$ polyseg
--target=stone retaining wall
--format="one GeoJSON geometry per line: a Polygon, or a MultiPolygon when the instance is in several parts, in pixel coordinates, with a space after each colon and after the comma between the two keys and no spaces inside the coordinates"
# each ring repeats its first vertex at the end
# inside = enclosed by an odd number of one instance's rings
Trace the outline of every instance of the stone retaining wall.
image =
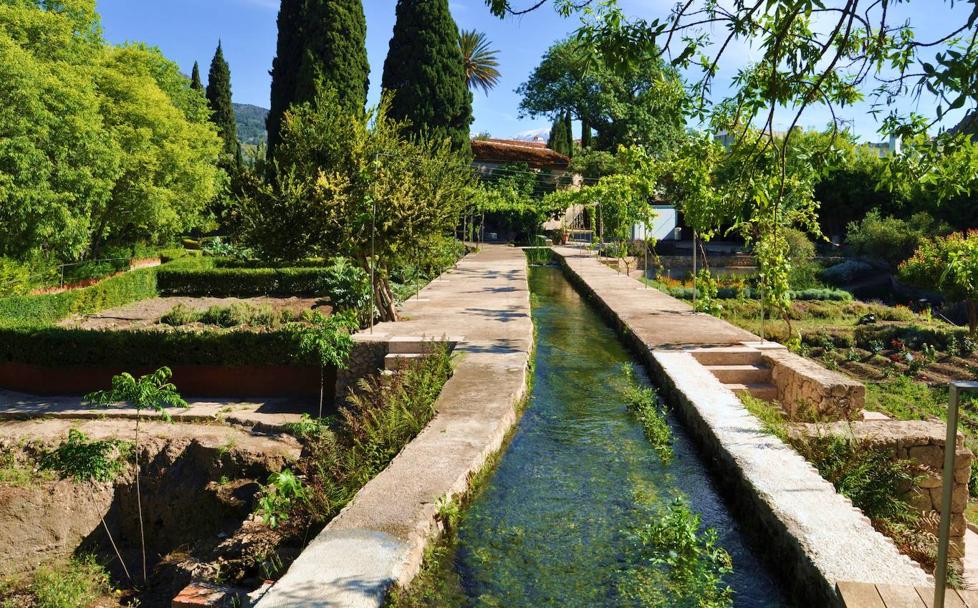
{"type": "Polygon", "coordinates": [[[337,370],[335,388],[335,400],[338,405],[344,403],[349,390],[355,386],[361,379],[376,374],[379,370],[384,368],[384,360],[388,352],[388,336],[373,336],[369,334],[355,334],[354,339],[354,344],[346,369],[337,370]]]}
{"type": "Polygon", "coordinates": [[[772,380],[778,392],[778,398],[789,419],[800,421],[832,421],[861,419],[865,398],[865,388],[862,384],[787,350],[768,350],[763,353],[763,359],[772,369],[772,380]]]}
{"type": "MultiPolygon", "coordinates": [[[[942,422],[882,420],[828,424],[803,424],[793,425],[792,435],[801,439],[817,438],[832,435],[850,436],[869,448],[888,452],[896,459],[911,461],[921,466],[920,476],[915,484],[905,490],[904,496],[914,508],[925,514],[925,521],[938,522],[940,514],[942,497],[944,455],[946,427],[942,422]]],[[[970,450],[964,447],[963,436],[959,434],[957,440],[952,499],[951,543],[951,557],[958,558],[964,557],[964,538],[967,527],[964,512],[968,502],[971,467],[974,456],[970,450]]]]}

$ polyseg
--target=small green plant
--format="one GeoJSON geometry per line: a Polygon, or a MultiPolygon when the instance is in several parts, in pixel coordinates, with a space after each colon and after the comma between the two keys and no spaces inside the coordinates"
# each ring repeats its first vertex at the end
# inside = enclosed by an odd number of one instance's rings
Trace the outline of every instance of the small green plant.
{"type": "Polygon", "coordinates": [[[264,522],[272,528],[276,528],[282,523],[288,520],[290,512],[297,502],[305,499],[306,493],[301,480],[290,469],[285,469],[280,472],[270,475],[268,482],[262,489],[259,505],[259,512],[264,522]]]}
{"type": "Polygon", "coordinates": [[[669,462],[673,459],[672,432],[669,426],[665,407],[658,398],[656,391],[651,387],[640,384],[635,375],[634,369],[629,363],[622,366],[622,372],[626,385],[625,394],[626,404],[630,412],[634,414],[641,424],[646,437],[661,460],[669,462]]]}
{"type": "Polygon", "coordinates": [[[38,608],[86,608],[94,603],[100,595],[109,591],[110,587],[108,575],[92,556],[71,559],[64,564],[43,566],[35,573],[30,589],[38,608]]]}
{"type": "Polygon", "coordinates": [[[877,355],[883,352],[885,348],[883,342],[877,339],[869,342],[868,349],[873,355],[877,355]]]}
{"type": "Polygon", "coordinates": [[[69,429],[67,440],[53,450],[44,454],[40,461],[40,468],[57,471],[64,479],[69,477],[79,481],[90,481],[105,482],[114,480],[124,467],[124,459],[130,451],[131,445],[126,442],[115,440],[91,440],[83,433],[76,429],[69,429]]]}
{"type": "Polygon", "coordinates": [[[695,306],[696,311],[716,315],[722,314],[723,310],[723,306],[718,299],[719,287],[717,282],[708,269],[702,268],[696,274],[696,288],[697,296],[695,306]]]}
{"type": "Polygon", "coordinates": [[[450,533],[457,529],[462,516],[462,511],[459,502],[451,497],[446,496],[439,499],[436,504],[437,514],[438,521],[442,524],[446,531],[450,533]]]}
{"type": "Polygon", "coordinates": [[[349,311],[344,313],[325,316],[318,312],[311,314],[308,324],[295,324],[291,326],[298,340],[298,349],[301,354],[315,357],[320,366],[319,418],[323,415],[325,372],[327,365],[341,370],[346,367],[353,346],[352,331],[359,327],[355,312],[349,311]]]}
{"type": "Polygon", "coordinates": [[[171,370],[165,366],[150,374],[141,376],[137,379],[132,374],[124,373],[112,377],[110,389],[87,394],[85,400],[95,405],[104,406],[121,403],[136,409],[134,448],[134,471],[137,501],[137,508],[139,516],[142,557],[142,570],[144,582],[148,579],[148,574],[143,516],[141,504],[139,465],[139,433],[142,410],[149,409],[156,411],[167,421],[172,420],[166,408],[174,407],[187,408],[187,403],[180,395],[175,385],[169,381],[172,376],[171,370]]]}
{"type": "Polygon", "coordinates": [[[921,352],[924,359],[928,364],[932,364],[936,362],[938,356],[937,349],[933,346],[927,343],[923,343],[921,347],[921,352]]]}
{"type": "Polygon", "coordinates": [[[308,438],[318,432],[327,425],[327,418],[313,418],[308,414],[302,414],[297,422],[286,423],[285,427],[288,432],[300,439],[308,438]]]}
{"type": "Polygon", "coordinates": [[[847,361],[852,362],[860,361],[862,359],[862,355],[859,352],[855,347],[850,347],[847,351],[845,357],[847,361]]]}
{"type": "Polygon", "coordinates": [[[174,327],[187,325],[200,321],[201,314],[185,304],[177,304],[166,313],[159,319],[160,323],[174,327]]]}

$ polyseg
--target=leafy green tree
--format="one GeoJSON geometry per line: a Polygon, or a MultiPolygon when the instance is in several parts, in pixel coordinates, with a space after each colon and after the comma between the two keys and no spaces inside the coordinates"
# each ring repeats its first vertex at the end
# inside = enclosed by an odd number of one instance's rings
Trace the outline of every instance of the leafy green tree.
{"type": "Polygon", "coordinates": [[[937,289],[950,300],[956,302],[965,302],[971,336],[978,336],[978,231],[971,230],[965,233],[954,233],[945,237],[924,240],[914,255],[900,266],[900,276],[912,284],[926,288],[937,289]]]}
{"type": "Polygon", "coordinates": [[[85,399],[95,405],[104,406],[120,403],[136,410],[135,433],[134,443],[135,447],[135,455],[134,464],[136,491],[140,528],[143,580],[147,582],[148,576],[146,547],[139,478],[139,456],[140,452],[139,429],[142,412],[146,409],[154,410],[166,420],[171,420],[167,409],[172,407],[187,408],[187,403],[180,395],[175,385],[169,381],[173,374],[169,368],[163,367],[150,374],[136,378],[127,372],[112,377],[111,389],[99,391],[86,395],[85,399]]]}
{"type": "Polygon", "coordinates": [[[199,63],[195,61],[192,69],[191,80],[190,86],[193,90],[202,92],[204,91],[204,87],[201,80],[200,73],[199,63]]]}
{"type": "Polygon", "coordinates": [[[210,66],[206,95],[212,114],[212,118],[224,143],[223,148],[224,165],[230,171],[236,170],[242,163],[241,149],[237,136],[237,124],[232,102],[231,77],[229,65],[224,57],[222,46],[219,42],[210,66]]]}
{"type": "Polygon", "coordinates": [[[396,21],[383,72],[382,87],[391,94],[390,117],[398,121],[407,121],[409,133],[439,140],[448,138],[456,150],[465,149],[469,141],[469,128],[472,121],[472,95],[468,88],[464,60],[459,45],[459,31],[449,10],[448,0],[398,0],[396,8],[396,21]]]}
{"type": "Polygon", "coordinates": [[[346,368],[353,345],[353,341],[350,332],[358,327],[356,311],[325,316],[318,312],[314,312],[308,323],[295,323],[292,328],[298,338],[300,353],[315,357],[320,366],[320,388],[318,417],[322,419],[325,381],[324,377],[325,367],[330,366],[338,370],[346,368]]]}
{"type": "Polygon", "coordinates": [[[381,320],[397,320],[394,297],[390,287],[390,266],[397,256],[418,250],[427,237],[453,233],[465,205],[472,180],[471,167],[444,141],[415,141],[407,137],[406,124],[389,117],[389,98],[385,96],[379,106],[367,113],[344,111],[334,94],[327,91],[313,104],[298,105],[287,116],[282,142],[276,155],[277,171],[269,184],[252,177],[247,181],[240,207],[242,239],[267,258],[297,260],[313,255],[348,257],[363,270],[371,273],[374,305],[381,320]]]}
{"type": "Polygon", "coordinates": [[[273,62],[271,106],[267,121],[269,153],[273,153],[281,138],[282,121],[287,110],[294,104],[313,102],[326,86],[337,92],[341,106],[350,111],[362,111],[365,105],[368,87],[369,67],[366,49],[366,23],[361,0],[282,0],[278,16],[278,32],[277,55],[273,62]]]}
{"type": "Polygon", "coordinates": [[[676,73],[659,60],[614,69],[601,61],[600,57],[585,46],[569,38],[552,46],[527,81],[516,90],[522,97],[520,108],[522,114],[530,116],[547,116],[557,119],[566,114],[585,123],[586,136],[582,139],[590,140],[590,128],[597,131],[596,147],[613,152],[619,145],[643,144],[658,152],[668,150],[684,131],[684,110],[687,104],[686,93],[676,73]]]}
{"type": "Polygon", "coordinates": [[[108,241],[127,244],[140,240],[161,240],[198,225],[207,202],[214,197],[224,178],[216,163],[221,143],[208,119],[206,100],[191,88],[179,69],[156,51],[137,45],[110,47],[103,42],[93,0],[66,0],[56,3],[0,3],[0,133],[0,223],[0,254],[22,260],[36,256],[72,261],[97,254],[108,241]]]}
{"type": "Polygon", "coordinates": [[[555,118],[552,126],[547,147],[566,156],[572,156],[574,143],[573,138],[572,126],[569,112],[555,118]]]}
{"type": "Polygon", "coordinates": [[[487,94],[498,82],[501,76],[499,70],[498,51],[492,48],[486,34],[475,30],[462,30],[459,35],[459,44],[462,54],[467,82],[470,89],[480,88],[487,94]]]}

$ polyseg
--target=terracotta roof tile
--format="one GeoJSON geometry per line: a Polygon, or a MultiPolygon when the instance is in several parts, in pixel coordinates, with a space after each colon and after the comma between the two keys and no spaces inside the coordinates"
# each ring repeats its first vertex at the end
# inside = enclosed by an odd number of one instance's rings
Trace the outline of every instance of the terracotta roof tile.
{"type": "Polygon", "coordinates": [[[472,146],[475,162],[502,164],[513,163],[525,163],[531,167],[541,169],[565,169],[569,166],[570,158],[548,148],[543,143],[526,141],[489,139],[490,140],[472,140],[472,146]]]}

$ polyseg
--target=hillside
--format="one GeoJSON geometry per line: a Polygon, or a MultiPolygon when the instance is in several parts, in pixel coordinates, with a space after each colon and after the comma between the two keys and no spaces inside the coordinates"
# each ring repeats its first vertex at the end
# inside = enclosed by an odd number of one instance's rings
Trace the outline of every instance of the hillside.
{"type": "Polygon", "coordinates": [[[255,105],[234,103],[233,106],[236,116],[238,136],[241,143],[255,145],[265,142],[267,137],[266,132],[266,118],[268,114],[268,110],[255,105]]]}

